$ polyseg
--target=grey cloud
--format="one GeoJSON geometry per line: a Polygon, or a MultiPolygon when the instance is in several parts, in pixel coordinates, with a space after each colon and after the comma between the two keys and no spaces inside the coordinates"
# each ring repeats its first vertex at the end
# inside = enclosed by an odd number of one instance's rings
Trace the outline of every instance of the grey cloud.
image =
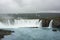
{"type": "Polygon", "coordinates": [[[60,12],[60,0],[0,0],[0,13],[32,13],[45,12],[60,12]]]}

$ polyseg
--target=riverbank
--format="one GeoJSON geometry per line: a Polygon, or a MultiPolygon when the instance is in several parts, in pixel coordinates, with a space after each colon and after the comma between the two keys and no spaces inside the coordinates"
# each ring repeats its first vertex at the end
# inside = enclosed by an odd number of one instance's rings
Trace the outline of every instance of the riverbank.
{"type": "Polygon", "coordinates": [[[6,30],[2,29],[0,29],[0,40],[3,38],[4,38],[5,35],[9,35],[13,32],[15,31],[6,30]]]}

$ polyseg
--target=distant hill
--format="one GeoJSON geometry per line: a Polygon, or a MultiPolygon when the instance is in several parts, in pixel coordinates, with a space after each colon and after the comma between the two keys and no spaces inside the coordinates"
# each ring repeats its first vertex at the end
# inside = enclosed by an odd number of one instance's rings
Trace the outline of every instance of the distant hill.
{"type": "Polygon", "coordinates": [[[52,17],[60,17],[60,13],[23,13],[19,14],[0,14],[0,19],[1,17],[4,18],[10,18],[8,17],[13,18],[11,17],[16,18],[18,17],[23,18],[41,18],[50,17],[54,18],[52,17]]]}

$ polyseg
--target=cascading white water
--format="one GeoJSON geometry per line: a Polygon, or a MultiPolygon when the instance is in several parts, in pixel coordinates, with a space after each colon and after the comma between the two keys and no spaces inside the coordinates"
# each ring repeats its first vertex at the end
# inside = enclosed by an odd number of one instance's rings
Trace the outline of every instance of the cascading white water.
{"type": "Polygon", "coordinates": [[[39,27],[42,27],[42,20],[40,20],[39,25],[39,27]]]}
{"type": "Polygon", "coordinates": [[[8,20],[8,25],[10,25],[10,20],[8,20]]]}
{"type": "MultiPolygon", "coordinates": [[[[15,20],[14,25],[11,25],[10,20],[8,20],[8,25],[6,25],[0,22],[0,26],[2,26],[0,28],[13,28],[26,27],[40,27],[41,29],[42,25],[42,20],[39,21],[39,19],[23,19],[19,20],[15,20]]],[[[51,20],[49,24],[49,27],[47,28],[52,28],[52,24],[53,20],[51,20]]]]}
{"type": "Polygon", "coordinates": [[[40,20],[36,19],[22,19],[20,20],[15,20],[15,26],[22,27],[38,27],[38,24],[35,24],[40,20]]]}
{"type": "Polygon", "coordinates": [[[10,20],[6,21],[8,22],[8,25],[6,25],[2,23],[0,23],[0,27],[1,26],[0,28],[15,28],[24,27],[40,27],[41,26],[41,20],[39,24],[38,20],[39,22],[39,19],[22,19],[20,20],[15,20],[14,25],[11,25],[10,20]],[[3,26],[4,27],[2,27],[2,26],[3,26]],[[39,26],[39,25],[40,25],[40,26],[39,26]]]}
{"type": "Polygon", "coordinates": [[[52,24],[53,20],[51,20],[49,24],[49,27],[47,28],[52,28],[52,24]]]}

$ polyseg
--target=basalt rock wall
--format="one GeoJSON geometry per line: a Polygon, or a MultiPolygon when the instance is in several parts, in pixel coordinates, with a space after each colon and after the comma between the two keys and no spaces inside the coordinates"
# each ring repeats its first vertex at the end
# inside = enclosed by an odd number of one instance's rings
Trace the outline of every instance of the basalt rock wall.
{"type": "Polygon", "coordinates": [[[53,21],[53,25],[52,23],[53,27],[54,28],[60,28],[60,18],[55,18],[53,21]]]}
{"type": "Polygon", "coordinates": [[[42,18],[42,27],[48,27],[51,20],[53,20],[52,25],[53,28],[60,28],[60,17],[55,17],[57,18],[42,18]]]}
{"type": "Polygon", "coordinates": [[[51,18],[43,18],[39,19],[42,20],[42,27],[48,27],[51,20],[51,18]]]}

